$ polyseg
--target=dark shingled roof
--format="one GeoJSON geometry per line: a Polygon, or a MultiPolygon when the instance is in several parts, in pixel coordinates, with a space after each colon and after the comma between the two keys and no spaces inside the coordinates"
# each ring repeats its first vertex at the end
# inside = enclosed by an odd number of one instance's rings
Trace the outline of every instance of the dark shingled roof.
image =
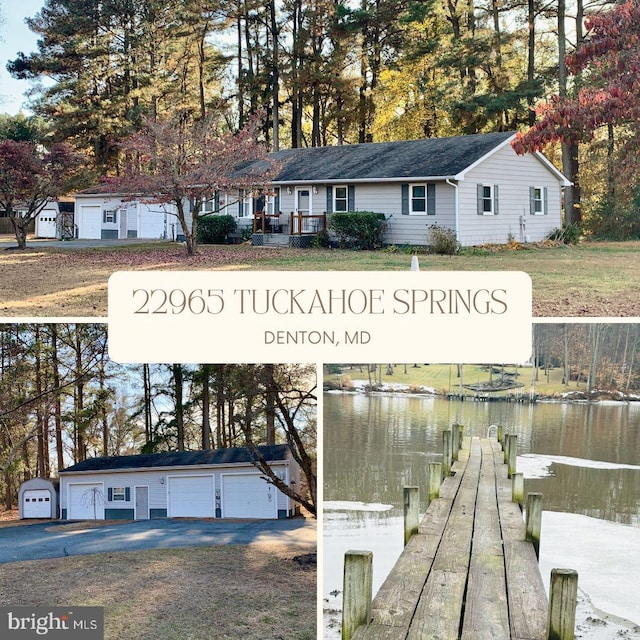
{"type": "MultiPolygon", "coordinates": [[[[157,453],[123,456],[103,457],[88,459],[60,471],[60,473],[73,472],[98,471],[181,466],[230,464],[237,463],[249,463],[257,459],[254,453],[248,448],[225,448],[227,449],[157,453]]],[[[289,446],[285,444],[280,445],[258,446],[258,450],[263,455],[267,462],[285,460],[289,452],[289,446]]]]}
{"type": "Polygon", "coordinates": [[[282,150],[268,155],[282,165],[274,182],[330,181],[357,180],[377,180],[419,177],[448,177],[455,176],[514,135],[513,131],[453,137],[321,147],[282,150]]]}

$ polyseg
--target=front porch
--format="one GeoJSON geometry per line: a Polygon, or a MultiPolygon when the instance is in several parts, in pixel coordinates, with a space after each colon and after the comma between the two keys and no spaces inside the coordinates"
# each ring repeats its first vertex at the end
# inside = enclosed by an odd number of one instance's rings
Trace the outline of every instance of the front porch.
{"type": "Polygon", "coordinates": [[[254,212],[252,242],[253,246],[285,246],[301,248],[310,246],[314,237],[327,228],[327,216],[326,212],[314,215],[301,212],[297,213],[292,212],[288,214],[269,214],[263,211],[254,212]]]}

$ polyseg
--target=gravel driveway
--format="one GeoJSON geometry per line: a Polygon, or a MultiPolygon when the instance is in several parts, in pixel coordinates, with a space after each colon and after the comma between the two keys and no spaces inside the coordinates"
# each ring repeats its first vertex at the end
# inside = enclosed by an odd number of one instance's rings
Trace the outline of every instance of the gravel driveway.
{"type": "Polygon", "coordinates": [[[142,549],[236,544],[243,545],[259,543],[284,543],[307,550],[316,544],[316,521],[299,517],[285,520],[228,521],[159,519],[111,524],[96,527],[93,522],[84,526],[80,523],[49,522],[0,528],[0,563],[98,553],[138,550],[142,549]]]}

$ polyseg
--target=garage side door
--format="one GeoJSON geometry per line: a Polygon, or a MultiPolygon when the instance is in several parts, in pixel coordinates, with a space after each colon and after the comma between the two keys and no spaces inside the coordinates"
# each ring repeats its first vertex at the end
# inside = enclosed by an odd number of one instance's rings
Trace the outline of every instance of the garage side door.
{"type": "Polygon", "coordinates": [[[67,519],[82,520],[104,519],[104,489],[102,483],[84,483],[82,484],[73,484],[69,485],[69,500],[67,512],[67,519]]]}
{"type": "Polygon", "coordinates": [[[101,205],[81,205],[80,210],[78,234],[80,239],[100,239],[101,237],[102,214],[101,205]]]}
{"type": "Polygon", "coordinates": [[[47,490],[26,490],[23,495],[23,518],[52,518],[52,512],[51,493],[47,490]]]}
{"type": "Polygon", "coordinates": [[[259,474],[235,474],[231,475],[224,475],[222,480],[223,498],[223,516],[230,518],[245,518],[268,519],[277,517],[276,489],[261,478],[259,474]]]}
{"type": "Polygon", "coordinates": [[[215,517],[214,475],[205,475],[203,476],[168,476],[168,517],[215,517]]]}

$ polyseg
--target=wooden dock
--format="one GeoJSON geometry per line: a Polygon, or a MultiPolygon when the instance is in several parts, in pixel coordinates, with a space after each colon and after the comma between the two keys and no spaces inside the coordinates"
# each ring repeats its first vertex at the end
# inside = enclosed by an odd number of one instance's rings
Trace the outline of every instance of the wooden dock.
{"type": "MultiPolygon", "coordinates": [[[[365,605],[364,624],[353,624],[346,630],[343,622],[343,637],[355,640],[481,640],[485,639],[546,640],[549,636],[549,606],[539,569],[535,545],[526,540],[527,529],[523,519],[521,507],[512,497],[512,480],[508,478],[507,457],[496,439],[464,438],[464,447],[453,454],[454,461],[440,488],[439,497],[431,501],[417,532],[409,538],[403,552],[373,601],[365,605]]],[[[345,563],[345,607],[353,608],[353,596],[347,583],[347,568],[345,563]]]]}

